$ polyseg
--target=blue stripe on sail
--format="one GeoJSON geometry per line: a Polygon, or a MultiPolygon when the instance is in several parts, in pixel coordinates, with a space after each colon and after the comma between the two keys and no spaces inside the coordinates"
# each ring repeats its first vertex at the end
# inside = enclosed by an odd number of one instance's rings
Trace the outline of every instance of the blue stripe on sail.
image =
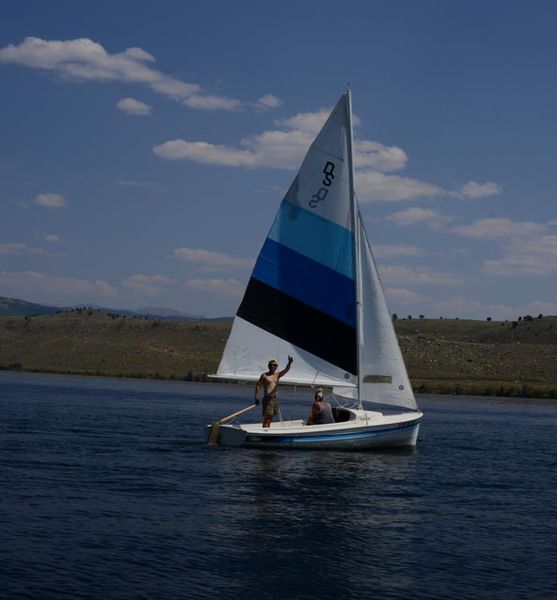
{"type": "Polygon", "coordinates": [[[351,326],[272,287],[251,276],[244,297],[237,312],[237,316],[261,329],[270,333],[354,375],[358,374],[357,356],[356,329],[351,326]]]}
{"type": "Polygon", "coordinates": [[[268,238],[316,261],[350,278],[354,279],[353,233],[349,230],[284,200],[281,205],[268,238]]]}
{"type": "Polygon", "coordinates": [[[256,263],[252,276],[273,288],[278,290],[351,326],[356,328],[355,307],[355,284],[353,280],[332,269],[328,268],[317,262],[270,239],[267,239],[256,263]]]}

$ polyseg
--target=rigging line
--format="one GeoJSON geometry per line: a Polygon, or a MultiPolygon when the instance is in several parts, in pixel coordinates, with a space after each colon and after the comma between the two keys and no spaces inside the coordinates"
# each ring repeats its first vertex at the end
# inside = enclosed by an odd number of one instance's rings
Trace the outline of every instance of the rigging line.
{"type": "Polygon", "coordinates": [[[349,190],[352,227],[354,239],[353,245],[356,289],[356,336],[358,405],[362,409],[362,399],[361,397],[362,387],[362,298],[360,244],[361,246],[360,223],[359,208],[357,202],[354,182],[355,176],[353,154],[353,129],[352,114],[351,91],[349,90],[345,94],[346,102],[345,108],[348,121],[347,152],[347,156],[349,168],[349,190]]]}

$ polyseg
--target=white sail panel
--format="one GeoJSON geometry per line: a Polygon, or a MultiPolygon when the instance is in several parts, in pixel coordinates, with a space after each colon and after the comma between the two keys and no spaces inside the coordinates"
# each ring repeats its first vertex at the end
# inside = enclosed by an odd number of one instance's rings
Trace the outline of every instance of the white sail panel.
{"type": "Polygon", "coordinates": [[[400,349],[390,314],[388,310],[375,264],[363,224],[360,217],[360,250],[362,277],[362,332],[363,340],[360,364],[362,370],[360,389],[360,397],[363,402],[370,402],[415,409],[417,406],[400,349]]]}
{"type": "Polygon", "coordinates": [[[297,176],[285,196],[285,200],[347,229],[352,232],[352,205],[350,197],[348,151],[349,125],[347,96],[343,95],[308,151],[297,176]]]}
{"type": "Polygon", "coordinates": [[[217,377],[223,379],[250,381],[257,381],[262,373],[268,370],[268,361],[275,358],[279,363],[279,370],[286,366],[288,354],[293,356],[294,360],[290,372],[280,381],[287,384],[330,386],[342,385],[355,387],[356,383],[355,377],[332,364],[291,344],[280,338],[255,326],[239,317],[236,317],[224,352],[217,371],[217,377]]]}

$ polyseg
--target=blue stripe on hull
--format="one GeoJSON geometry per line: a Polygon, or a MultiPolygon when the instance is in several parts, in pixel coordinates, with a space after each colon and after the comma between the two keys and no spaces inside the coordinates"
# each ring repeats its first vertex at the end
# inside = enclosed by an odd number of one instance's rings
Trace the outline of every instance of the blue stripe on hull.
{"type": "Polygon", "coordinates": [[[351,279],[270,239],[267,239],[256,263],[252,276],[273,288],[281,291],[351,326],[356,328],[355,309],[355,282],[351,279]]]}
{"type": "Polygon", "coordinates": [[[353,235],[351,231],[334,223],[307,211],[285,200],[281,205],[268,237],[272,240],[289,248],[327,267],[336,271],[349,278],[354,279],[353,235]]]}

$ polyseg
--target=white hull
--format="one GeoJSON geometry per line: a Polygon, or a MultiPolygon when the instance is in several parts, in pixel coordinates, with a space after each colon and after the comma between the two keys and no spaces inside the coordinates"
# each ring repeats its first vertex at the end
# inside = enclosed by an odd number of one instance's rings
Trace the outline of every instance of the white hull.
{"type": "Polygon", "coordinates": [[[260,424],[220,425],[218,444],[225,446],[259,448],[292,448],[346,450],[360,450],[403,447],[412,447],[416,444],[422,413],[418,411],[392,415],[383,415],[382,413],[355,409],[337,409],[337,415],[343,415],[343,422],[319,425],[306,425],[302,420],[278,422],[272,423],[271,428],[263,428],[260,424]]]}

